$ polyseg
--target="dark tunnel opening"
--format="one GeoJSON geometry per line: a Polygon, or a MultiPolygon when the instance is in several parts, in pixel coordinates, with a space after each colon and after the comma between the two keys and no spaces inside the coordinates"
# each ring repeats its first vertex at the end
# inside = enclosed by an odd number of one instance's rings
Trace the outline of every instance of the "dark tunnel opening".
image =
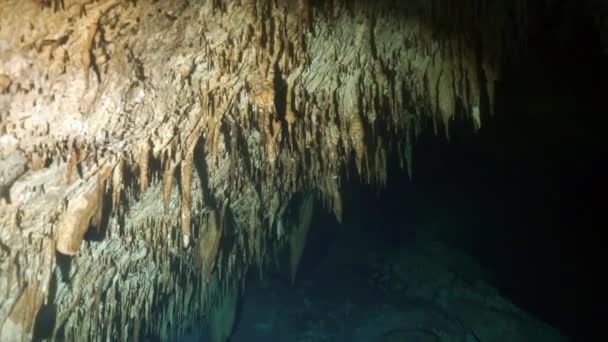
{"type": "MultiPolygon", "coordinates": [[[[431,128],[424,130],[414,146],[413,179],[399,167],[397,159],[389,155],[387,188],[379,190],[354,177],[342,184],[343,216],[342,224],[317,200],[305,249],[293,285],[284,264],[281,271],[260,276],[259,269],[250,270],[232,341],[267,341],[270,335],[277,341],[441,341],[437,331],[410,330],[422,317],[464,333],[465,341],[555,341],[549,336],[525,339],[514,337],[489,338],[465,320],[466,312],[448,312],[426,303],[412,301],[405,293],[426,294],[407,279],[409,272],[433,264],[404,263],[415,268],[401,271],[402,279],[391,279],[392,263],[400,257],[419,257],[417,250],[429,252],[418,244],[419,239],[437,241],[472,258],[481,268],[466,271],[495,288],[498,294],[532,317],[552,327],[573,340],[596,340],[602,332],[595,322],[606,316],[602,261],[603,195],[607,189],[602,149],[604,122],[602,103],[608,71],[608,57],[602,48],[598,29],[590,18],[574,13],[568,23],[555,21],[555,13],[539,17],[528,43],[528,49],[520,63],[505,65],[502,79],[496,86],[494,114],[483,117],[481,130],[475,132],[470,121],[460,115],[451,123],[449,142],[443,135],[435,136],[431,128]],[[395,307],[407,307],[400,314],[395,313],[395,307]],[[378,339],[366,339],[362,336],[382,337],[378,339]]],[[[448,268],[458,264],[449,253],[439,254],[434,263],[448,268]]],[[[440,302],[440,293],[429,295],[440,302]]],[[[350,175],[357,174],[353,164],[350,175]]],[[[283,254],[281,263],[289,263],[283,254]]]]}
{"type": "Polygon", "coordinates": [[[411,182],[395,162],[390,166],[388,187],[380,193],[353,180],[342,189],[345,200],[345,228],[336,228],[335,218],[324,214],[316,215],[299,273],[300,280],[314,278],[316,269],[330,249],[354,227],[359,227],[393,248],[404,248],[415,227],[433,224],[446,225],[444,236],[449,244],[468,253],[492,274],[491,284],[517,306],[576,340],[590,340],[599,335],[599,328],[592,323],[605,315],[602,276],[602,259],[603,195],[606,188],[604,159],[600,149],[605,121],[601,104],[608,70],[608,58],[602,51],[598,32],[589,17],[574,19],[571,34],[566,37],[555,34],[561,28],[547,17],[539,26],[543,29],[533,33],[529,43],[531,48],[522,64],[506,66],[505,78],[497,85],[495,114],[484,122],[479,133],[472,132],[469,122],[455,121],[450,141],[427,133],[417,142],[414,153],[414,177],[411,182]]]}

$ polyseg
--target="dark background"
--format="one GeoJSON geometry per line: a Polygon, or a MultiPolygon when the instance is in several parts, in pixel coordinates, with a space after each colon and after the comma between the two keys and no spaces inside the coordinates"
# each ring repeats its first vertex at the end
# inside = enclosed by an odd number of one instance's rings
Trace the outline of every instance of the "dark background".
{"type": "MultiPolygon", "coordinates": [[[[395,243],[411,232],[408,228],[429,220],[432,216],[453,218],[442,224],[452,225],[452,243],[474,256],[495,275],[493,283],[512,302],[577,340],[592,340],[601,334],[599,322],[608,322],[607,302],[602,281],[606,268],[604,260],[606,219],[606,150],[604,146],[608,67],[608,58],[602,51],[598,32],[589,17],[573,15],[567,23],[555,19],[555,13],[547,13],[538,19],[537,30],[531,33],[529,50],[520,64],[505,66],[506,73],[496,88],[496,108],[493,116],[484,118],[481,131],[474,133],[470,123],[462,118],[454,121],[449,142],[442,136],[433,136],[431,128],[418,140],[414,152],[414,176],[412,181],[392,163],[387,188],[379,193],[354,181],[344,188],[346,222],[355,221],[395,243]]],[[[312,233],[309,243],[315,246],[316,259],[322,257],[322,246],[339,237],[337,233],[317,233],[312,233]]],[[[315,261],[308,252],[302,266],[304,274],[315,261]]],[[[335,225],[328,216],[317,218],[317,226],[335,225]]]]}

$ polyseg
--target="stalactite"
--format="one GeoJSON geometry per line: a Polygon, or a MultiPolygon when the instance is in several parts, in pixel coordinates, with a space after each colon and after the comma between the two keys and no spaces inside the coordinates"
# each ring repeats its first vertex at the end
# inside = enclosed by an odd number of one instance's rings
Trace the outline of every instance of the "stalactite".
{"type": "Polygon", "coordinates": [[[285,120],[287,124],[288,132],[288,137],[289,145],[293,148],[293,126],[296,120],[296,118],[293,107],[294,87],[288,82],[287,88],[286,111],[285,116],[285,120]]]}
{"type": "Polygon", "coordinates": [[[101,218],[103,199],[102,200],[105,178],[109,173],[109,168],[105,168],[105,171],[101,171],[99,175],[91,180],[84,191],[76,196],[71,198],[68,202],[66,210],[58,224],[57,229],[56,246],[57,250],[63,254],[71,256],[77,253],[80,248],[84,235],[91,224],[98,226],[101,222],[101,218]]]}
{"type": "Polygon", "coordinates": [[[141,145],[138,152],[139,174],[139,178],[140,192],[144,194],[147,190],[149,182],[148,178],[150,173],[151,172],[149,168],[151,147],[149,141],[144,141],[141,145]]]}
{"type": "Polygon", "coordinates": [[[172,156],[168,156],[165,162],[163,174],[163,207],[166,213],[168,212],[170,204],[172,188],[173,188],[173,183],[175,175],[175,170],[178,164],[180,163],[180,159],[174,160],[172,156]]]}
{"type": "MultiPolygon", "coordinates": [[[[217,154],[219,142],[219,130],[221,126],[220,123],[222,119],[223,115],[223,111],[212,107],[210,111],[211,115],[208,121],[206,130],[207,130],[208,139],[206,140],[209,142],[208,146],[209,150],[210,165],[215,167],[217,162],[217,154]]],[[[211,94],[209,98],[209,103],[213,104],[215,99],[219,98],[211,94]]]]}
{"type": "Polygon", "coordinates": [[[272,131],[269,131],[270,134],[268,138],[267,149],[266,153],[267,153],[268,162],[270,163],[270,168],[273,169],[275,164],[276,159],[278,154],[278,139],[281,129],[281,122],[275,118],[272,123],[272,131]]]}
{"type": "Polygon", "coordinates": [[[364,143],[365,136],[363,124],[360,115],[354,113],[351,118],[350,123],[349,132],[355,153],[357,172],[358,170],[359,175],[362,175],[362,171],[365,154],[365,141],[364,143]]]}
{"type": "Polygon", "coordinates": [[[308,235],[314,207],[313,196],[309,193],[302,201],[299,207],[298,216],[298,221],[297,225],[290,234],[290,275],[292,283],[295,281],[296,274],[308,235]]]}
{"type": "Polygon", "coordinates": [[[185,248],[189,247],[191,236],[191,192],[193,165],[193,161],[194,146],[188,147],[181,162],[180,172],[181,176],[181,226],[183,247],[185,248]]]}
{"type": "Polygon", "coordinates": [[[223,230],[223,222],[218,222],[217,213],[214,211],[210,211],[206,220],[200,229],[198,244],[197,264],[202,268],[202,272],[204,284],[207,285],[211,278],[212,271],[217,259],[218,252],[223,230]]]}
{"type": "Polygon", "coordinates": [[[123,182],[124,184],[123,178],[124,158],[119,157],[118,161],[113,171],[112,176],[112,210],[117,211],[119,206],[121,194],[123,187],[123,182]]]}
{"type": "Polygon", "coordinates": [[[65,178],[65,184],[68,185],[72,182],[74,174],[75,173],[77,172],[76,167],[77,169],[77,165],[80,161],[81,157],[77,147],[75,146],[71,148],[71,152],[69,153],[67,162],[65,175],[64,180],[65,178]]]}
{"type": "Polygon", "coordinates": [[[332,198],[332,210],[337,221],[341,224],[343,220],[343,212],[342,197],[340,192],[337,188],[337,185],[336,188],[333,193],[332,198]]]}

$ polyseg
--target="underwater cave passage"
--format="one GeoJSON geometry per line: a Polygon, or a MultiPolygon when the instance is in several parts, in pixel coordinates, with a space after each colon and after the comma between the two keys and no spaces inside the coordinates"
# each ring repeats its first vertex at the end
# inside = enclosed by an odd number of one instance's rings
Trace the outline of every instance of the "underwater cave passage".
{"type": "Polygon", "coordinates": [[[608,2],[600,0],[505,1],[395,0],[257,0],[169,1],[79,0],[65,6],[61,0],[0,1],[0,341],[57,341],[376,342],[433,341],[503,342],[594,340],[606,334],[596,322],[608,318],[603,239],[606,182],[605,141],[608,64],[608,2]]]}
{"type": "Polygon", "coordinates": [[[474,133],[468,122],[456,119],[450,140],[424,133],[414,147],[414,176],[411,181],[396,162],[389,163],[389,182],[385,189],[372,188],[355,179],[343,184],[344,217],[341,225],[317,203],[303,255],[294,284],[281,269],[260,279],[257,272],[251,272],[232,341],[370,341],[438,341],[447,336],[475,341],[529,341],[590,340],[598,333],[593,323],[602,315],[601,254],[601,202],[594,199],[605,185],[606,170],[598,148],[602,135],[601,85],[607,77],[607,57],[601,53],[596,32],[582,22],[579,30],[560,46],[541,33],[530,42],[537,45],[521,65],[507,66],[511,71],[497,87],[495,114],[486,119],[481,130],[474,133]]]}

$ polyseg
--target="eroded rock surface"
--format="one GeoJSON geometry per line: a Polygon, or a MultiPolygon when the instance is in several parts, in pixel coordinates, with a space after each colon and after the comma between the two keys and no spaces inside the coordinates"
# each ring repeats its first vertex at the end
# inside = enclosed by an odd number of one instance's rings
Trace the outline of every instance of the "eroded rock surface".
{"type": "Polygon", "coordinates": [[[493,82],[500,77],[500,64],[523,46],[530,8],[524,1],[494,2],[471,0],[455,5],[448,1],[378,1],[374,5],[338,0],[312,5],[310,1],[153,1],[87,0],[37,1],[8,0],[0,2],[0,317],[1,341],[39,339],[96,340],[136,340],[145,335],[173,341],[217,305],[208,304],[242,286],[250,264],[264,269],[287,242],[293,228],[300,225],[297,212],[306,194],[312,194],[340,219],[342,211],[340,185],[352,162],[362,180],[385,186],[387,158],[397,158],[411,174],[411,144],[421,129],[430,128],[445,134],[458,106],[478,128],[484,110],[492,107],[493,82]]]}

